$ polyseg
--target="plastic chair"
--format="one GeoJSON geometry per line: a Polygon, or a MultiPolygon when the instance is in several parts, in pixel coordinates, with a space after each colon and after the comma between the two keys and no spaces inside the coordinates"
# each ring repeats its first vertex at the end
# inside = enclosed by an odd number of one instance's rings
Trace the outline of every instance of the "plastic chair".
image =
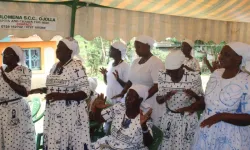
{"type": "Polygon", "coordinates": [[[101,124],[95,121],[90,121],[90,132],[91,142],[95,142],[100,138],[104,137],[105,135],[103,127],[103,124],[101,124]]]}
{"type": "Polygon", "coordinates": [[[32,104],[30,104],[31,106],[31,111],[32,115],[31,113],[32,117],[32,118],[36,116],[39,111],[41,107],[41,103],[39,98],[38,97],[34,97],[34,99],[33,97],[31,101],[28,102],[32,104]]]}
{"type": "Polygon", "coordinates": [[[150,150],[158,150],[158,148],[162,141],[163,137],[163,133],[158,127],[154,126],[152,127],[153,137],[154,139],[152,144],[148,147],[149,149],[150,150]]]}

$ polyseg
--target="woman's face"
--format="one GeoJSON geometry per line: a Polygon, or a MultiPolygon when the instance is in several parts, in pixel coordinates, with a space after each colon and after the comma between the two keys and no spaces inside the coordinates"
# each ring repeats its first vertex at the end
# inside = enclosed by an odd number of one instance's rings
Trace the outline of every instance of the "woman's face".
{"type": "Polygon", "coordinates": [[[188,43],[184,42],[183,41],[181,48],[182,51],[185,56],[189,56],[191,53],[192,48],[188,43]]]}
{"type": "Polygon", "coordinates": [[[113,58],[121,57],[121,52],[117,49],[115,49],[115,48],[111,46],[110,48],[109,55],[112,59],[113,58]]]}
{"type": "Polygon", "coordinates": [[[223,47],[218,58],[220,63],[220,67],[225,68],[239,67],[241,63],[242,59],[242,57],[237,54],[232,48],[227,45],[223,47]]]}
{"type": "Polygon", "coordinates": [[[129,90],[126,96],[125,101],[126,108],[129,109],[137,108],[137,106],[140,106],[142,99],[143,98],[140,98],[136,91],[132,89],[129,89],[129,90]]]}
{"type": "Polygon", "coordinates": [[[134,44],[134,46],[136,50],[137,55],[140,57],[142,57],[146,55],[150,52],[150,46],[147,44],[142,43],[138,41],[135,41],[134,44]]]}
{"type": "Polygon", "coordinates": [[[3,55],[3,63],[7,65],[13,64],[17,64],[19,62],[19,58],[15,52],[12,48],[8,47],[9,48],[6,48],[2,55],[3,55]]]}
{"type": "Polygon", "coordinates": [[[179,77],[182,69],[182,67],[178,68],[180,69],[171,70],[167,70],[167,74],[172,78],[174,78],[179,77]]]}
{"type": "Polygon", "coordinates": [[[72,51],[66,46],[66,44],[60,41],[58,45],[57,46],[56,54],[57,58],[61,61],[67,60],[71,58],[72,51]]]}

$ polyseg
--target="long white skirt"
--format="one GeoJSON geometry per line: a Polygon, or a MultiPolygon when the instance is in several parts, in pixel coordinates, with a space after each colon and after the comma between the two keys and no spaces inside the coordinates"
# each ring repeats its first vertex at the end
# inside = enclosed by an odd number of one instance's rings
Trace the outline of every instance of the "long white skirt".
{"type": "Polygon", "coordinates": [[[189,150],[191,149],[191,145],[193,141],[195,130],[197,128],[198,122],[198,118],[197,113],[190,115],[186,112],[184,115],[177,113],[173,113],[169,111],[164,114],[164,115],[161,122],[160,129],[163,131],[164,137],[159,149],[162,150],[189,150]]]}
{"type": "Polygon", "coordinates": [[[3,150],[34,150],[36,149],[35,138],[35,128],[33,124],[32,119],[30,108],[27,101],[24,98],[20,100],[8,103],[8,105],[2,104],[4,105],[0,105],[0,127],[1,131],[0,142],[0,149],[3,150]]]}
{"type": "Polygon", "coordinates": [[[45,116],[44,121],[44,149],[47,150],[55,149],[66,150],[70,149],[77,150],[89,150],[90,145],[89,122],[89,117],[88,112],[87,105],[85,101],[80,101],[82,102],[78,105],[79,104],[75,101],[71,101],[71,104],[66,105],[66,103],[63,99],[63,101],[58,101],[50,104],[46,104],[45,116]]]}
{"type": "Polygon", "coordinates": [[[151,116],[152,119],[155,126],[159,127],[161,119],[161,118],[163,115],[166,109],[166,107],[165,103],[161,105],[157,103],[159,102],[156,101],[156,94],[154,95],[150,98],[148,99],[144,102],[141,104],[143,105],[143,103],[144,103],[148,104],[153,110],[151,116]]]}

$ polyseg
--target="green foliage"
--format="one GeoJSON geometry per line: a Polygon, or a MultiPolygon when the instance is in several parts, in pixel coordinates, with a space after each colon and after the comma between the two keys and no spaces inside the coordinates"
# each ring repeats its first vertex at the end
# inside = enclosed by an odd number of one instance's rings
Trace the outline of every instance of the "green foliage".
{"type": "Polygon", "coordinates": [[[166,56],[168,55],[169,51],[163,51],[159,49],[155,48],[152,50],[152,54],[162,60],[162,62],[165,62],[166,56]]]}
{"type": "Polygon", "coordinates": [[[85,66],[87,70],[87,73],[91,76],[97,76],[100,66],[101,66],[106,63],[107,60],[106,57],[107,52],[110,46],[110,42],[103,39],[99,37],[96,38],[92,41],[88,41],[78,35],[78,36],[73,37],[78,41],[80,49],[80,54],[84,59],[85,66]]]}
{"type": "MultiPolygon", "coordinates": [[[[113,42],[121,40],[119,38],[114,40],[111,42],[104,39],[100,37],[95,38],[94,40],[90,41],[85,40],[84,38],[78,35],[74,37],[78,41],[80,48],[80,55],[84,58],[85,62],[85,66],[87,70],[88,75],[90,76],[94,76],[100,79],[102,76],[99,72],[99,68],[102,67],[107,67],[108,61],[110,61],[108,54],[110,47],[110,46],[113,42]]],[[[224,41],[219,44],[217,44],[212,41],[205,42],[201,40],[196,40],[194,49],[195,51],[195,58],[199,60],[201,62],[203,62],[203,57],[207,54],[214,56],[215,60],[217,60],[217,57],[220,52],[222,48],[226,43],[224,41]]],[[[124,60],[130,64],[134,59],[136,55],[134,45],[135,38],[132,38],[127,44],[127,58],[128,59],[124,60]]],[[[163,50],[155,48],[152,51],[153,55],[157,56],[159,58],[164,62],[166,57],[168,53],[168,51],[163,50]]],[[[175,46],[179,46],[181,45],[181,41],[179,41],[175,38],[168,38],[165,40],[172,42],[175,46]]],[[[206,65],[202,65],[202,73],[209,73],[209,71],[206,65]]]]}

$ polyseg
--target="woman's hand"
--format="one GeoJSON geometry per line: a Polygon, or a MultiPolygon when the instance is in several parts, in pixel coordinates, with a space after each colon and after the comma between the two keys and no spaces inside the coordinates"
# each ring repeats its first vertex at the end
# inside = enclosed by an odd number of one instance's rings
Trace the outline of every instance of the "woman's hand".
{"type": "Polygon", "coordinates": [[[166,95],[162,96],[157,96],[156,99],[159,104],[162,104],[168,100],[172,98],[172,96],[176,94],[178,92],[176,91],[172,91],[168,92],[166,95]]]}
{"type": "Polygon", "coordinates": [[[218,61],[213,61],[212,64],[213,69],[217,69],[220,68],[220,65],[218,61]]]}
{"type": "Polygon", "coordinates": [[[208,128],[217,123],[221,121],[222,121],[223,114],[219,114],[221,113],[217,114],[216,114],[206,119],[202,122],[201,121],[200,127],[203,128],[207,126],[208,128]]]}
{"type": "Polygon", "coordinates": [[[97,109],[100,110],[104,109],[110,106],[109,104],[106,104],[106,98],[107,100],[106,96],[105,99],[103,94],[99,94],[97,98],[96,98],[92,104],[91,110],[92,112],[96,112],[97,109]]]}
{"type": "Polygon", "coordinates": [[[141,126],[147,125],[146,124],[146,122],[150,119],[152,112],[152,108],[150,108],[150,109],[147,113],[143,115],[143,113],[141,109],[140,112],[140,122],[141,126]]]}
{"type": "Polygon", "coordinates": [[[197,111],[197,107],[195,105],[195,103],[187,107],[181,108],[176,110],[176,112],[182,113],[186,112],[190,113],[188,114],[191,115],[195,112],[197,111]]]}
{"type": "Polygon", "coordinates": [[[185,89],[184,91],[187,95],[196,99],[196,100],[200,98],[195,92],[190,89],[185,89]]]}
{"type": "Polygon", "coordinates": [[[100,72],[104,75],[106,75],[107,71],[106,69],[102,67],[101,69],[100,67],[100,72]]]}

